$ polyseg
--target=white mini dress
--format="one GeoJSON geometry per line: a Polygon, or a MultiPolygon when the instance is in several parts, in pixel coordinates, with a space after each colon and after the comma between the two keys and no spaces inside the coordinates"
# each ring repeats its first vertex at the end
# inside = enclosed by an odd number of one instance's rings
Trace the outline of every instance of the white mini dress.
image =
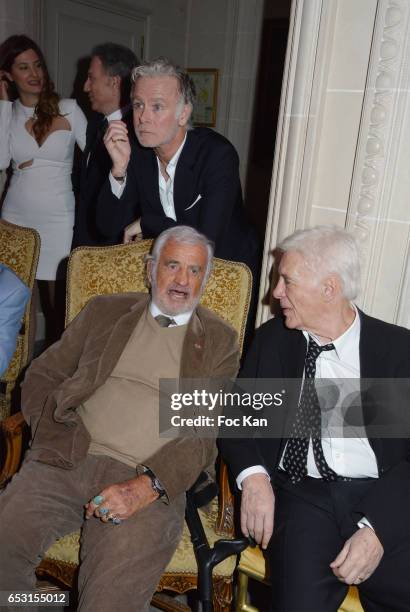
{"type": "Polygon", "coordinates": [[[72,130],[57,130],[49,134],[44,143],[40,147],[26,128],[27,121],[33,116],[34,108],[25,106],[18,100],[12,102],[0,100],[0,169],[8,168],[11,160],[13,173],[0,216],[10,222],[21,226],[34,228],[39,232],[41,239],[40,257],[36,277],[41,280],[55,280],[60,262],[70,253],[73,231],[75,202],[72,187],[71,176],[75,141],[83,151],[85,144],[87,120],[74,99],[64,99],[59,102],[60,113],[70,124],[72,130]],[[33,161],[25,167],[20,169],[20,164],[33,161]]]}

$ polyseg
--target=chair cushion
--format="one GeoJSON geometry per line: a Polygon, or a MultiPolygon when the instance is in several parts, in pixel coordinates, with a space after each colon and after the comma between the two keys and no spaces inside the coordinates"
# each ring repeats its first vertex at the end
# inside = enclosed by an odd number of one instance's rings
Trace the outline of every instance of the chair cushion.
{"type": "Polygon", "coordinates": [[[348,593],[338,612],[364,612],[359,597],[357,588],[352,585],[349,589],[348,593]]]}
{"type": "MultiPolygon", "coordinates": [[[[165,571],[165,573],[186,573],[195,574],[197,571],[197,566],[188,528],[184,523],[183,535],[179,545],[165,571]]],[[[80,531],[76,531],[64,537],[59,539],[50,547],[46,553],[44,558],[78,565],[79,561],[79,547],[80,531]]],[[[209,511],[199,510],[203,526],[209,543],[211,547],[221,537],[216,534],[214,530],[217,513],[217,502],[215,498],[212,503],[209,511]]],[[[216,566],[214,573],[219,576],[231,576],[235,568],[236,562],[236,556],[231,556],[216,566]]]]}
{"type": "Polygon", "coordinates": [[[244,550],[241,554],[239,562],[238,569],[255,579],[262,581],[265,579],[265,573],[266,569],[265,564],[265,559],[261,550],[258,546],[253,548],[249,547],[244,550]]]}
{"type": "MultiPolygon", "coordinates": [[[[257,545],[255,548],[248,547],[241,554],[238,566],[238,571],[241,571],[252,578],[262,582],[265,578],[265,559],[261,550],[257,545]]],[[[351,586],[338,612],[363,612],[359,597],[357,587],[351,586]]]]}

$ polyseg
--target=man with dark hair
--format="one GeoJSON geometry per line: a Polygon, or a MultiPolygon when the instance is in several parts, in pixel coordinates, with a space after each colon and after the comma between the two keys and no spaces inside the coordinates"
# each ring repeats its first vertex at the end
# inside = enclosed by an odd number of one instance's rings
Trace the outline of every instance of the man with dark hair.
{"type": "Polygon", "coordinates": [[[167,228],[180,224],[190,225],[203,233],[215,243],[215,256],[248,264],[256,278],[259,264],[259,241],[253,228],[247,220],[243,204],[238,155],[231,143],[221,135],[209,128],[192,128],[191,122],[195,93],[193,82],[185,71],[165,58],[159,58],[134,68],[132,75],[133,86],[132,95],[134,128],[140,147],[136,152],[130,148],[128,127],[121,121],[112,122],[103,139],[112,161],[110,177],[100,194],[96,221],[103,234],[112,239],[125,230],[124,242],[131,241],[141,230],[143,238],[154,238],[167,228]]]}
{"type": "Polygon", "coordinates": [[[92,110],[99,114],[88,122],[86,144],[82,159],[79,200],[76,212],[73,241],[73,247],[86,245],[91,246],[100,246],[108,244],[114,244],[119,241],[114,234],[108,238],[99,232],[96,225],[96,207],[99,193],[109,174],[111,166],[111,161],[103,142],[103,137],[109,122],[116,120],[124,121],[125,128],[132,134],[132,115],[130,111],[130,77],[132,69],[140,62],[130,49],[118,44],[110,42],[96,46],[92,51],[87,79],[84,85],[84,91],[88,93],[92,110]]]}
{"type": "Polygon", "coordinates": [[[89,302],[67,328],[61,339],[33,362],[25,377],[22,395],[23,413],[32,430],[32,442],[22,467],[0,497],[0,591],[33,590],[35,583],[35,569],[41,557],[57,537],[82,528],[79,577],[79,611],[147,610],[153,592],[180,539],[183,525],[186,491],[194,484],[202,470],[214,463],[216,453],[215,439],[201,437],[196,429],[190,437],[165,438],[159,435],[159,383],[161,378],[232,377],[238,369],[239,351],[236,332],[219,317],[198,304],[212,268],[212,245],[206,237],[190,227],[175,227],[165,232],[158,238],[147,264],[147,275],[151,285],[151,295],[133,293],[99,296],[89,302]]]}

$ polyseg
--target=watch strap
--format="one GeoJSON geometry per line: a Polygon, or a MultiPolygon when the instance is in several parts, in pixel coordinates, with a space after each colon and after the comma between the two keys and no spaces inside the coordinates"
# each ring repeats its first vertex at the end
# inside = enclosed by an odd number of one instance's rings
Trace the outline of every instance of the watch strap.
{"type": "Polygon", "coordinates": [[[160,481],[150,469],[144,466],[144,475],[146,475],[150,477],[151,481],[151,485],[154,491],[158,494],[158,498],[160,498],[164,496],[166,492],[160,481]]]}

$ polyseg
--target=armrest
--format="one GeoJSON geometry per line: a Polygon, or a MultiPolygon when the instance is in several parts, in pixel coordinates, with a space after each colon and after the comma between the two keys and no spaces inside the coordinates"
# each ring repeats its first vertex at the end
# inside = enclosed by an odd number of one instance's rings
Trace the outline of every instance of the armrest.
{"type": "Polygon", "coordinates": [[[234,498],[229,484],[228,469],[223,460],[221,458],[219,468],[219,492],[218,515],[216,521],[215,530],[218,535],[227,536],[227,535],[233,537],[234,533],[234,498]]]}
{"type": "Polygon", "coordinates": [[[0,424],[0,431],[4,441],[4,451],[3,464],[0,473],[0,488],[5,486],[8,480],[17,472],[22,458],[23,434],[28,427],[21,412],[19,412],[3,420],[0,424]]]}

